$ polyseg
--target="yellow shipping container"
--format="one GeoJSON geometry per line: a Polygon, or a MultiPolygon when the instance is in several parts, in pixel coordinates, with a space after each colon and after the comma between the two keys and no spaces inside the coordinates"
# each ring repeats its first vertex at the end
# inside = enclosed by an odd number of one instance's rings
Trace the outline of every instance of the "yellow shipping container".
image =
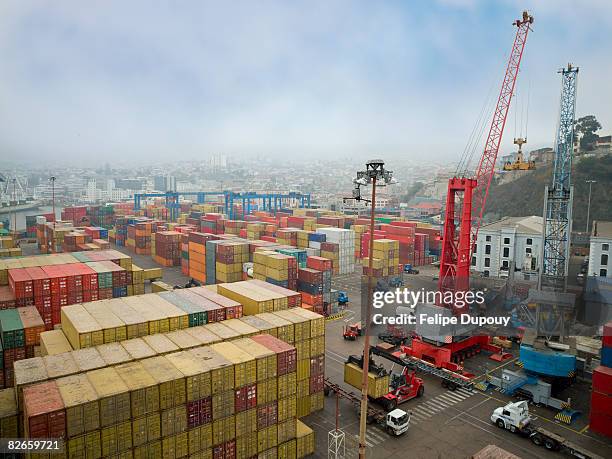
{"type": "Polygon", "coordinates": [[[134,448],[133,453],[133,459],[156,459],[162,457],[162,449],[161,440],[156,440],[145,445],[134,448]]]}
{"type": "Polygon", "coordinates": [[[278,432],[278,444],[283,443],[296,437],[296,418],[292,418],[283,422],[279,422],[277,430],[278,432]]]}
{"type": "Polygon", "coordinates": [[[305,397],[297,398],[296,405],[296,414],[298,418],[301,418],[309,415],[310,413],[311,404],[310,399],[310,395],[309,395],[305,397]]]}
{"type": "Polygon", "coordinates": [[[97,348],[102,358],[106,363],[108,365],[116,365],[128,362],[134,360],[120,343],[111,343],[98,346],[97,348]]]}
{"type": "Polygon", "coordinates": [[[236,440],[236,459],[246,459],[254,457],[257,457],[258,451],[258,437],[257,432],[253,432],[242,436],[238,436],[236,440]]]}
{"type": "Polygon", "coordinates": [[[132,438],[133,446],[135,447],[154,441],[159,440],[161,436],[161,426],[160,413],[156,412],[132,420],[132,430],[133,440],[132,438]]]}
{"type": "Polygon", "coordinates": [[[298,380],[297,383],[297,387],[296,394],[298,398],[302,398],[310,394],[310,380],[308,379],[304,379],[306,380],[298,380]]]}
{"type": "Polygon", "coordinates": [[[218,293],[228,298],[235,300],[243,305],[243,315],[252,315],[260,313],[273,311],[273,298],[269,294],[251,289],[247,284],[247,281],[246,281],[227,284],[218,284],[217,289],[218,293]]]}
{"type": "Polygon", "coordinates": [[[78,373],[79,369],[73,357],[71,352],[61,354],[44,356],[43,359],[47,374],[49,379],[52,379],[78,373]]]}
{"type": "Polygon", "coordinates": [[[100,415],[99,408],[98,395],[85,374],[79,374],[58,379],[56,382],[66,410],[66,427],[67,437],[72,438],[96,430],[100,428],[99,419],[100,415]]]}
{"type": "Polygon", "coordinates": [[[146,320],[148,329],[148,334],[151,335],[158,333],[167,333],[169,330],[169,319],[154,307],[152,307],[148,298],[148,295],[142,295],[140,296],[122,297],[121,300],[127,304],[143,318],[146,320]]]}
{"type": "Polygon", "coordinates": [[[315,442],[314,431],[307,426],[305,424],[298,420],[296,424],[297,424],[296,433],[296,442],[297,458],[300,459],[314,453],[315,449],[315,442]]]}
{"type": "Polygon", "coordinates": [[[119,342],[133,360],[141,360],[146,358],[155,356],[156,352],[141,338],[135,338],[119,342]]]}
{"type": "Polygon", "coordinates": [[[186,405],[180,405],[161,412],[161,434],[162,438],[187,431],[187,414],[186,405]]]}
{"type": "Polygon", "coordinates": [[[141,363],[148,372],[156,381],[159,387],[159,401],[161,410],[184,404],[186,400],[185,377],[168,359],[163,356],[158,356],[151,358],[142,360],[141,363]]]}
{"type": "Polygon", "coordinates": [[[278,442],[278,436],[277,425],[272,425],[272,426],[262,429],[258,431],[258,450],[260,453],[269,449],[277,446],[278,442]]]}
{"type": "Polygon", "coordinates": [[[260,334],[260,332],[258,329],[239,319],[229,319],[221,322],[226,326],[239,333],[242,338],[255,335],[260,334]]]}
{"type": "MultiPolygon", "coordinates": [[[[389,392],[389,376],[377,376],[376,374],[369,372],[368,375],[368,395],[373,398],[380,398],[389,392]]],[[[362,386],[362,369],[356,365],[351,363],[344,364],[344,382],[356,388],[361,390],[362,386]]]]}
{"type": "Polygon", "coordinates": [[[296,346],[297,357],[299,360],[310,359],[311,354],[310,349],[311,351],[311,344],[310,340],[296,341],[294,344],[295,348],[296,346]]]}
{"type": "Polygon", "coordinates": [[[72,347],[66,337],[66,336],[62,330],[51,330],[40,333],[40,348],[41,356],[58,354],[71,351],[72,347]]]}
{"type": "Polygon", "coordinates": [[[117,372],[130,391],[130,397],[132,418],[136,418],[159,410],[159,391],[157,383],[140,362],[136,361],[120,365],[115,368],[117,372]]]}
{"type": "Polygon", "coordinates": [[[18,438],[18,410],[15,389],[13,388],[8,388],[6,389],[0,390],[0,438],[18,438]]]}
{"type": "Polygon", "coordinates": [[[86,373],[88,379],[95,390],[99,400],[100,410],[100,423],[103,427],[107,426],[130,419],[130,405],[129,390],[114,368],[110,367],[105,369],[94,370],[86,373]]]}
{"type": "Polygon", "coordinates": [[[212,412],[213,420],[217,420],[234,415],[235,411],[235,393],[232,389],[231,391],[223,392],[212,395],[212,405],[213,409],[212,412]]]}
{"type": "Polygon", "coordinates": [[[84,372],[96,369],[105,367],[106,363],[99,352],[97,346],[93,347],[76,350],[71,352],[72,356],[78,367],[80,372],[84,372]]]}
{"type": "Polygon", "coordinates": [[[197,326],[186,329],[185,332],[194,338],[198,342],[202,345],[208,345],[213,344],[217,342],[221,342],[223,339],[214,333],[209,329],[202,326],[197,326]]]}
{"type": "Polygon", "coordinates": [[[156,334],[158,335],[143,336],[143,340],[159,355],[171,353],[180,350],[179,347],[163,334],[156,334]]]}
{"type": "Polygon", "coordinates": [[[184,350],[199,346],[201,346],[201,343],[185,330],[176,330],[166,334],[167,337],[182,350],[184,350]]]}
{"type": "Polygon", "coordinates": [[[224,357],[234,365],[234,387],[238,388],[246,385],[255,383],[257,380],[257,375],[256,362],[254,357],[240,348],[229,342],[224,342],[220,343],[217,343],[210,346],[212,349],[224,357]]]}
{"type": "Polygon", "coordinates": [[[123,301],[109,301],[108,306],[112,313],[122,320],[126,324],[127,336],[128,339],[140,337],[144,336],[148,334],[148,325],[145,318],[123,301]]]}
{"type": "Polygon", "coordinates": [[[210,451],[210,447],[212,444],[212,423],[208,423],[194,428],[189,430],[188,432],[189,452],[191,458],[197,453],[203,451],[210,451]]]}
{"type": "Polygon", "coordinates": [[[105,303],[113,300],[103,300],[83,304],[83,306],[88,313],[93,317],[103,330],[104,343],[109,343],[117,341],[121,341],[127,339],[127,328],[124,322],[111,312],[107,307],[105,303]]]}
{"type": "Polygon", "coordinates": [[[102,457],[102,454],[100,438],[100,430],[96,430],[77,437],[68,439],[66,443],[67,457],[71,459],[82,458],[98,458],[102,457]]]}
{"type": "Polygon", "coordinates": [[[226,326],[221,322],[214,322],[201,326],[210,332],[220,337],[222,341],[226,341],[236,339],[241,337],[238,332],[226,326]]]}
{"type": "Polygon", "coordinates": [[[311,328],[309,319],[301,315],[294,312],[292,308],[284,311],[278,311],[274,313],[284,319],[293,323],[294,325],[294,338],[296,343],[298,342],[307,340],[311,338],[310,333],[311,328]]]}
{"type": "Polygon", "coordinates": [[[189,352],[199,360],[204,362],[210,372],[211,392],[213,394],[234,390],[234,365],[223,356],[216,352],[209,346],[205,347],[192,348],[189,352]]]}
{"type": "Polygon", "coordinates": [[[310,352],[312,357],[325,354],[325,337],[323,336],[317,336],[319,337],[312,338],[310,341],[310,352]]]}
{"type": "Polygon", "coordinates": [[[235,421],[236,437],[241,437],[246,435],[257,431],[257,409],[254,408],[252,409],[236,413],[235,417],[235,421]]]}
{"type": "Polygon", "coordinates": [[[297,398],[295,395],[278,400],[278,423],[283,422],[288,420],[297,416],[297,398]]]}
{"type": "Polygon", "coordinates": [[[275,377],[264,381],[259,382],[257,385],[257,405],[263,405],[277,400],[278,396],[278,379],[275,377]]]}
{"type": "Polygon", "coordinates": [[[169,327],[169,331],[188,328],[189,324],[187,313],[164,299],[158,295],[147,295],[146,298],[149,305],[156,308],[159,312],[159,313],[168,318],[169,327]]]}
{"type": "Polygon", "coordinates": [[[275,352],[249,338],[244,338],[233,341],[232,344],[238,347],[252,356],[256,359],[257,381],[263,381],[277,376],[277,356],[275,352]]]}
{"type": "Polygon", "coordinates": [[[199,359],[193,354],[188,351],[183,351],[169,354],[165,357],[185,376],[186,388],[186,401],[193,401],[198,400],[211,395],[211,374],[210,369],[205,363],[203,359],[199,359]]]}
{"type": "Polygon", "coordinates": [[[271,323],[263,319],[259,314],[255,316],[244,316],[238,319],[252,326],[257,329],[258,329],[259,333],[266,333],[272,336],[277,337],[277,327],[271,323]]]}
{"type": "Polygon", "coordinates": [[[169,437],[162,438],[162,458],[177,458],[186,457],[188,454],[188,437],[187,432],[183,432],[169,437]]]}
{"type": "Polygon", "coordinates": [[[296,372],[292,372],[278,377],[278,398],[285,398],[296,394],[297,389],[297,385],[296,372]]]}
{"type": "Polygon", "coordinates": [[[324,407],[324,396],[323,392],[316,392],[318,393],[310,394],[310,403],[311,401],[310,411],[311,413],[317,411],[322,410],[324,407]]]}
{"type": "Polygon", "coordinates": [[[132,447],[132,441],[131,422],[128,421],[105,427],[101,429],[101,447],[103,456],[110,456],[128,450],[132,447]]]}
{"type": "Polygon", "coordinates": [[[262,319],[272,324],[276,327],[277,331],[276,337],[281,340],[289,344],[293,344],[295,342],[294,325],[292,322],[281,317],[275,313],[265,313],[257,315],[262,319]]]}
{"type": "Polygon", "coordinates": [[[294,308],[290,310],[294,313],[306,318],[310,321],[310,337],[312,338],[325,335],[325,320],[323,316],[312,311],[302,308],[294,308]]]}
{"type": "Polygon", "coordinates": [[[213,421],[213,427],[212,431],[213,445],[218,445],[225,442],[232,440],[236,437],[235,423],[235,419],[233,415],[231,416],[213,421]]]}
{"type": "Polygon", "coordinates": [[[103,344],[104,340],[104,336],[102,328],[98,323],[87,311],[81,304],[74,304],[61,307],[61,319],[62,329],[68,340],[73,348],[78,349],[103,344]]]}
{"type": "Polygon", "coordinates": [[[280,443],[277,449],[278,451],[278,459],[296,459],[297,453],[296,441],[297,440],[293,439],[281,444],[280,443]]]}
{"type": "Polygon", "coordinates": [[[307,379],[310,377],[310,358],[305,358],[307,359],[298,360],[297,363],[297,380],[299,381],[307,379]]]}

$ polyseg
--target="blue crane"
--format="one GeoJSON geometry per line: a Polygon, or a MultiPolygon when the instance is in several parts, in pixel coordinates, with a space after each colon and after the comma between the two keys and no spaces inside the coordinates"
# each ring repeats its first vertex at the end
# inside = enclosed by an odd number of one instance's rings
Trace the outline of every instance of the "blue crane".
{"type": "Polygon", "coordinates": [[[571,173],[574,138],[575,112],[578,67],[568,64],[567,68],[563,68],[559,72],[562,77],[562,84],[559,121],[555,145],[554,167],[551,187],[545,187],[544,219],[543,238],[541,258],[543,263],[539,278],[539,289],[561,292],[566,291],[572,217],[573,189],[571,182],[571,173]]]}

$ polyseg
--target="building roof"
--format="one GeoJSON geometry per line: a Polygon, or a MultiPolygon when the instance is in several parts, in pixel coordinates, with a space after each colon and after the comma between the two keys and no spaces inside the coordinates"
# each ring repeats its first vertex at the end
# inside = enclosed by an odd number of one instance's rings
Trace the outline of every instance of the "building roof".
{"type": "Polygon", "coordinates": [[[612,238],[612,222],[604,221],[593,221],[592,234],[593,237],[612,238]]]}
{"type": "Polygon", "coordinates": [[[428,209],[438,209],[438,210],[442,208],[442,204],[438,202],[421,202],[411,207],[413,208],[428,209]]]}
{"type": "Polygon", "coordinates": [[[505,217],[495,222],[482,226],[482,230],[493,231],[498,231],[504,228],[515,228],[517,232],[536,235],[541,235],[543,226],[543,218],[539,216],[529,216],[527,217],[505,217]]]}

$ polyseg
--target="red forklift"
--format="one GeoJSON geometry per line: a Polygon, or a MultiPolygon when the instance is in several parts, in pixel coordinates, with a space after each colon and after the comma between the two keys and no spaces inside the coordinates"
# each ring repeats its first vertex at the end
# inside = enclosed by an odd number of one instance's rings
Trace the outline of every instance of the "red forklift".
{"type": "Polygon", "coordinates": [[[362,329],[361,322],[356,322],[356,323],[344,326],[343,333],[343,337],[345,340],[356,341],[357,337],[362,335],[362,329]]]}
{"type": "Polygon", "coordinates": [[[425,388],[423,380],[417,377],[415,370],[409,371],[408,367],[404,366],[401,373],[392,373],[390,381],[390,392],[376,401],[384,407],[386,411],[391,411],[404,402],[422,396],[425,388]]]}

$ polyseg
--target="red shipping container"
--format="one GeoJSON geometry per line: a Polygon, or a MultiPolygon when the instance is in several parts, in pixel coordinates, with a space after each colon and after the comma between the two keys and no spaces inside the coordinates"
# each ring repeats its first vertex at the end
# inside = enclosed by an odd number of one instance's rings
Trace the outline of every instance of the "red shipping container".
{"type": "Polygon", "coordinates": [[[262,345],[263,345],[277,354],[277,361],[278,369],[277,373],[279,376],[296,371],[297,363],[297,355],[296,348],[270,335],[256,335],[252,337],[252,339],[262,345]]]}
{"type": "Polygon", "coordinates": [[[612,347],[612,322],[608,322],[608,323],[604,325],[603,329],[602,344],[605,347],[612,347]]]}
{"type": "Polygon", "coordinates": [[[317,375],[324,375],[325,369],[325,357],[324,355],[320,355],[315,357],[311,357],[310,362],[310,374],[314,376],[317,375]]]}
{"type": "Polygon", "coordinates": [[[592,383],[593,391],[595,391],[603,394],[612,395],[612,368],[607,367],[603,366],[599,366],[593,370],[592,383]]]}
{"type": "Polygon", "coordinates": [[[278,415],[278,411],[277,402],[271,402],[257,408],[257,430],[261,430],[269,426],[273,425],[277,423],[278,415]]]}
{"type": "Polygon", "coordinates": [[[16,299],[14,294],[9,286],[2,286],[0,289],[0,309],[8,309],[16,307],[16,299]]]}
{"type": "Polygon", "coordinates": [[[323,275],[322,271],[310,268],[299,268],[298,271],[298,279],[304,282],[312,284],[322,284],[323,280],[323,275]]]}
{"type": "Polygon", "coordinates": [[[602,413],[596,413],[591,412],[590,416],[590,420],[589,429],[592,431],[608,437],[612,437],[612,417],[602,413]]]}
{"type": "Polygon", "coordinates": [[[332,270],[332,261],[326,258],[314,256],[308,256],[307,259],[307,267],[320,271],[328,271],[332,270]]]}
{"type": "Polygon", "coordinates": [[[235,411],[238,412],[245,411],[249,409],[257,407],[257,388],[256,384],[250,384],[237,389],[235,389],[235,411]]]}
{"type": "Polygon", "coordinates": [[[30,267],[26,269],[28,274],[31,278],[33,282],[33,292],[35,297],[38,296],[50,295],[51,291],[51,284],[50,280],[44,271],[39,267],[30,267]]]}
{"type": "Polygon", "coordinates": [[[212,421],[212,397],[207,397],[196,401],[188,402],[187,405],[188,427],[192,428],[212,421]]]}
{"type": "Polygon", "coordinates": [[[44,383],[23,387],[24,414],[26,430],[26,437],[31,438],[65,438],[66,422],[64,405],[58,388],[55,381],[49,381],[44,383]]]}
{"type": "Polygon", "coordinates": [[[311,394],[314,393],[323,391],[324,387],[324,376],[322,373],[321,375],[317,375],[313,376],[310,377],[310,383],[309,385],[311,394]]]}
{"type": "Polygon", "coordinates": [[[17,309],[19,315],[24,329],[25,341],[26,346],[40,345],[40,333],[45,331],[45,325],[38,311],[35,306],[30,306],[17,309]]]}
{"type": "Polygon", "coordinates": [[[26,268],[15,268],[8,270],[8,275],[9,285],[15,295],[16,299],[33,297],[33,281],[28,272],[26,268]]]}
{"type": "Polygon", "coordinates": [[[597,392],[594,390],[591,395],[591,412],[596,412],[601,414],[605,414],[612,417],[612,395],[609,395],[597,392]]]}

